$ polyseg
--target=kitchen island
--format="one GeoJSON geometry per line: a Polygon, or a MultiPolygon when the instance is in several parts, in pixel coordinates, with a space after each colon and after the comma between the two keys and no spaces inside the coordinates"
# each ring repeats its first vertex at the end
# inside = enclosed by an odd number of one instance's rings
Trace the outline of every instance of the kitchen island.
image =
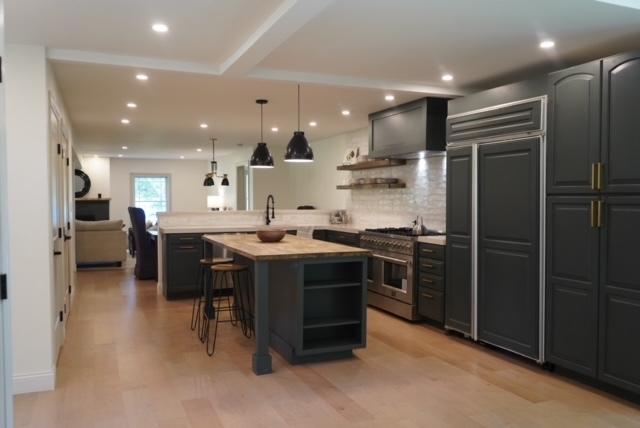
{"type": "Polygon", "coordinates": [[[253,234],[222,234],[218,235],[206,235],[202,238],[209,247],[220,247],[233,254],[236,263],[246,264],[252,273],[255,296],[254,315],[256,347],[252,362],[253,372],[259,375],[272,372],[272,365],[269,350],[270,345],[291,363],[299,363],[332,359],[350,356],[353,349],[365,347],[366,341],[366,316],[367,260],[369,251],[355,247],[288,235],[279,243],[263,243],[253,234]]]}

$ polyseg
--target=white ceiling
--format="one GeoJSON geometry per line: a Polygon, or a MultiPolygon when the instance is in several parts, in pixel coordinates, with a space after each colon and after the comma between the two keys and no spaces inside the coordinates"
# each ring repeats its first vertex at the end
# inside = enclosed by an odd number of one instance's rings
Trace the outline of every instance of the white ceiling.
{"type": "Polygon", "coordinates": [[[8,43],[29,43],[47,46],[82,150],[109,153],[125,143],[141,156],[172,157],[205,144],[210,133],[220,137],[223,146],[257,141],[258,108],[253,103],[258,96],[272,99],[264,113],[278,123],[280,134],[273,137],[274,144],[286,142],[295,123],[295,81],[305,82],[305,115],[313,114],[320,125],[309,135],[316,139],[366,125],[366,113],[387,105],[380,97],[389,90],[397,94],[399,102],[426,94],[455,96],[624,50],[640,48],[640,10],[589,0],[126,0],[5,0],[8,43]],[[158,35],[150,30],[151,23],[162,21],[170,26],[169,34],[158,35]],[[153,78],[144,85],[132,79],[132,74],[143,69],[153,78]],[[548,37],[557,41],[554,50],[540,50],[537,43],[548,37]],[[134,97],[141,107],[134,113],[127,112],[123,104],[134,97]],[[214,124],[206,133],[196,127],[202,119],[214,124]],[[128,113],[133,123],[123,128],[118,119],[128,113]],[[452,82],[442,82],[439,77],[446,72],[456,76],[452,82]],[[338,113],[345,106],[354,112],[347,120],[338,113]]]}
{"type": "MultiPolygon", "coordinates": [[[[209,136],[220,138],[215,153],[221,156],[241,144],[253,146],[260,140],[260,111],[255,99],[267,98],[269,102],[264,108],[264,140],[270,144],[287,144],[297,125],[297,89],[295,83],[270,80],[222,77],[167,71],[148,71],[149,80],[143,83],[135,79],[136,69],[123,67],[63,62],[53,62],[53,69],[73,124],[76,143],[80,153],[113,156],[122,153],[129,157],[176,158],[211,158],[209,136]],[[139,108],[132,110],[126,108],[126,102],[135,102],[139,108]],[[119,122],[125,117],[132,122],[125,126],[119,122]],[[199,124],[204,122],[210,126],[206,129],[200,129],[199,124]],[[280,128],[276,134],[270,130],[273,126],[280,128]],[[121,150],[122,145],[129,147],[126,152],[121,150]],[[198,147],[205,149],[200,154],[196,151],[198,147]]],[[[301,127],[311,141],[366,127],[367,113],[416,98],[416,93],[393,91],[396,99],[393,103],[384,100],[384,95],[390,92],[377,89],[351,88],[304,83],[301,88],[301,127]],[[342,116],[342,109],[350,109],[350,116],[342,116]],[[314,128],[307,124],[315,120],[318,125],[314,128]]]]}

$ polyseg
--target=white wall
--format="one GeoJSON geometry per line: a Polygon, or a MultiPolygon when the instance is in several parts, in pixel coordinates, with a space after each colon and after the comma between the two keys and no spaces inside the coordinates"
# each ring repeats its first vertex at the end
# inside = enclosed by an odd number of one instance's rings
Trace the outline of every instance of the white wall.
{"type": "MultiPolygon", "coordinates": [[[[53,251],[51,235],[48,118],[48,83],[52,84],[53,77],[48,75],[44,47],[20,45],[8,45],[6,56],[7,155],[8,190],[7,194],[9,231],[9,265],[12,300],[14,393],[53,389],[55,382],[55,356],[53,333],[55,315],[52,310],[53,302],[53,251]]],[[[56,104],[65,116],[61,99],[54,99],[56,104]]],[[[56,97],[55,87],[51,96],[56,97]]]]}
{"type": "MultiPolygon", "coordinates": [[[[206,196],[211,192],[218,191],[217,186],[213,188],[207,188],[202,185],[205,176],[209,168],[208,162],[203,160],[158,160],[113,158],[110,162],[110,219],[123,219],[126,224],[130,224],[127,207],[131,206],[132,199],[131,190],[131,174],[166,174],[171,177],[170,206],[172,212],[184,212],[207,211],[206,196]]],[[[215,180],[217,185],[219,180],[215,180]]]]}
{"type": "Polygon", "coordinates": [[[106,157],[95,157],[91,155],[86,156],[79,156],[80,163],[82,167],[81,169],[88,175],[91,181],[91,187],[89,193],[83,198],[98,198],[98,194],[102,194],[102,198],[109,198],[111,193],[110,172],[110,158],[106,157]]]}

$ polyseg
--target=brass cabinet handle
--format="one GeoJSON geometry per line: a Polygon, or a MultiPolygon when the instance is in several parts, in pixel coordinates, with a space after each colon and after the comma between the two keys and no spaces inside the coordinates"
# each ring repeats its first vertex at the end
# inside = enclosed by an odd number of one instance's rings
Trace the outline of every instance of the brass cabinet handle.
{"type": "Polygon", "coordinates": [[[423,263],[423,266],[428,268],[432,268],[435,267],[431,264],[429,264],[423,263]]]}
{"type": "Polygon", "coordinates": [[[428,278],[424,278],[421,280],[427,283],[433,283],[433,280],[427,279],[428,278]]]}
{"type": "Polygon", "coordinates": [[[597,227],[600,228],[603,226],[602,211],[603,205],[604,205],[603,201],[599,200],[597,202],[597,227]]]}
{"type": "Polygon", "coordinates": [[[603,163],[601,162],[596,163],[597,169],[597,175],[596,186],[597,190],[602,190],[603,186],[602,187],[603,173],[603,163]]]}
{"type": "Polygon", "coordinates": [[[596,209],[597,201],[593,199],[590,203],[590,222],[591,228],[596,228],[597,226],[597,216],[596,209]]]}
{"type": "Polygon", "coordinates": [[[425,293],[421,293],[423,297],[424,297],[428,299],[434,299],[433,295],[425,293]]]}
{"type": "Polygon", "coordinates": [[[184,246],[180,246],[177,248],[182,249],[195,249],[195,246],[186,246],[182,245],[184,246]]]}
{"type": "Polygon", "coordinates": [[[592,190],[596,190],[596,184],[597,168],[596,163],[592,163],[591,168],[591,188],[592,190]]]}
{"type": "Polygon", "coordinates": [[[434,253],[434,250],[429,249],[425,248],[423,248],[422,251],[428,253],[434,253]]]}

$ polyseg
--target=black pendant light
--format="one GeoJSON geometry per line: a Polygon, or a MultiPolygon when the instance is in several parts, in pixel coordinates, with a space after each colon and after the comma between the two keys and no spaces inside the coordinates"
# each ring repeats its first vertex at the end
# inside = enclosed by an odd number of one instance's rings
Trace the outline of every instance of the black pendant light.
{"type": "Polygon", "coordinates": [[[210,187],[215,185],[214,177],[222,178],[221,186],[229,186],[229,181],[227,177],[227,174],[223,174],[223,176],[217,176],[217,163],[215,159],[215,144],[216,138],[211,138],[212,144],[212,156],[211,167],[210,172],[206,174],[204,179],[203,186],[210,187]]]}
{"type": "Polygon", "coordinates": [[[259,99],[255,102],[260,105],[261,129],[261,134],[260,141],[257,145],[251,157],[249,165],[253,168],[274,168],[274,162],[273,157],[270,152],[266,144],[263,139],[263,105],[269,102],[265,99],[259,99]]]}
{"type": "Polygon", "coordinates": [[[306,163],[313,162],[314,158],[313,151],[305,137],[304,132],[300,131],[300,86],[298,83],[298,130],[294,132],[294,134],[287,147],[285,157],[285,162],[291,162],[306,163]]]}

